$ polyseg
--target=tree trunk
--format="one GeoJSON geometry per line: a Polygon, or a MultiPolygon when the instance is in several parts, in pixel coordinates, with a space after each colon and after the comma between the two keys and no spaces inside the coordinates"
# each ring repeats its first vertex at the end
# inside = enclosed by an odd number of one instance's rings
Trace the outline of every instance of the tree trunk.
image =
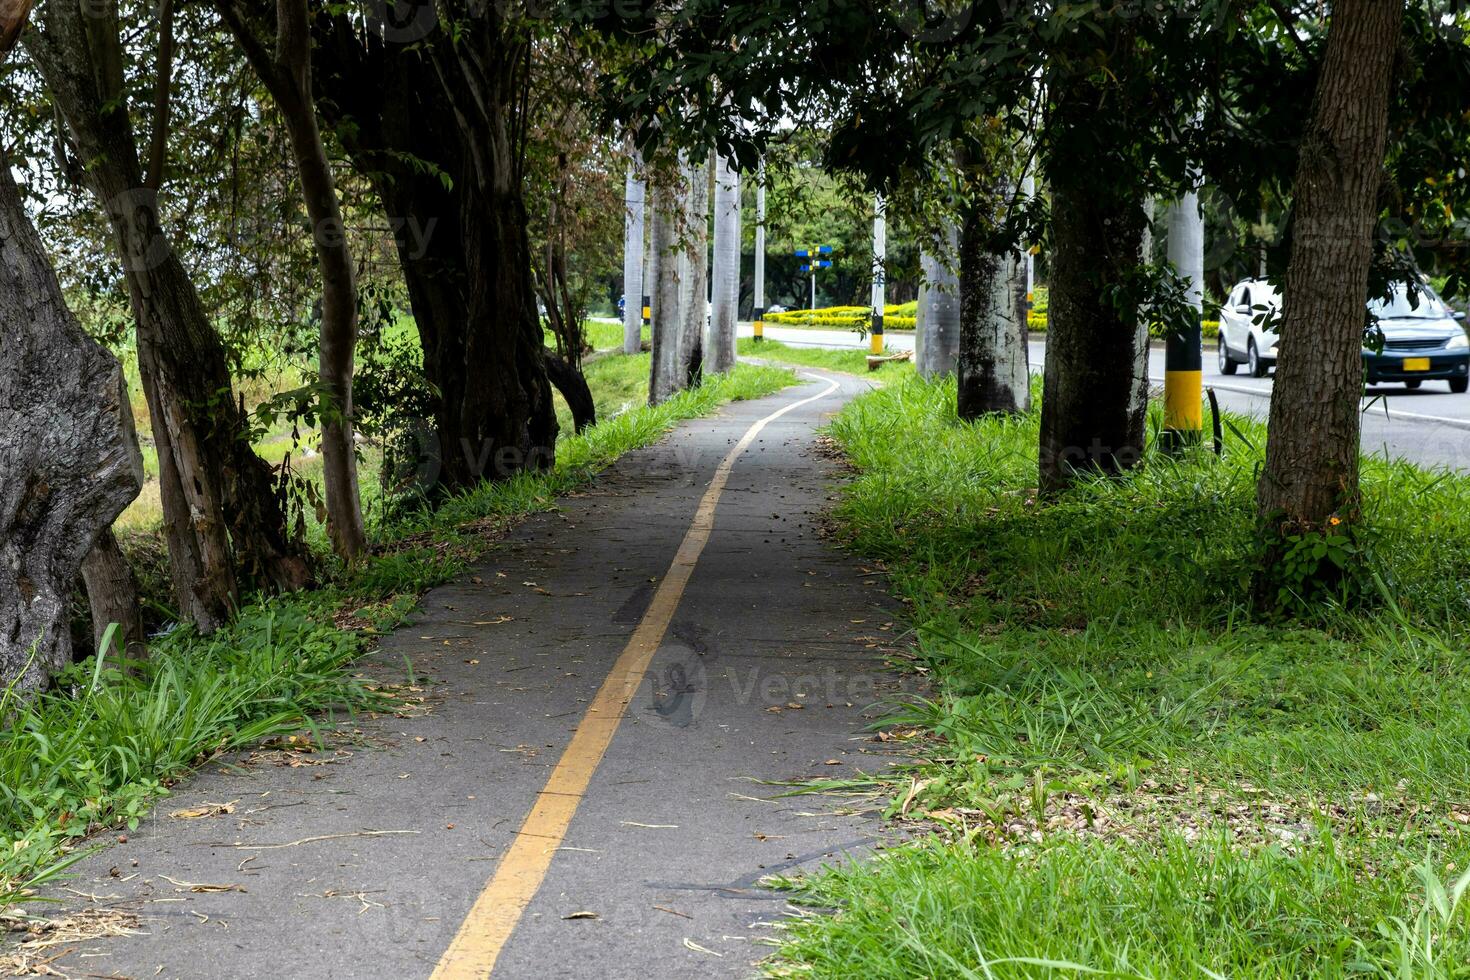
{"type": "Polygon", "coordinates": [[[922,282],[917,311],[915,337],[915,364],[920,375],[929,379],[955,374],[959,340],[961,305],[959,281],[956,270],[958,231],[954,223],[947,220],[937,245],[921,253],[922,282]]]}
{"type": "Polygon", "coordinates": [[[117,245],[136,322],[139,365],[159,457],[160,492],[176,597],[183,617],[206,632],[222,624],[236,607],[240,585],[292,591],[311,579],[300,542],[292,539],[270,469],[250,448],[248,416],[235,400],[224,347],[160,221],[156,193],[144,185],[135,138],[123,97],[122,50],[115,7],[62,1],[46,5],[41,22],[24,37],[86,165],[86,180],[107,214],[117,245]]]}
{"type": "Polygon", "coordinates": [[[1386,0],[1342,0],[1335,4],[1310,119],[1303,138],[1293,192],[1293,232],[1284,298],[1277,373],[1270,409],[1266,462],[1258,486],[1258,509],[1264,523],[1283,534],[1323,529],[1335,514],[1350,523],[1359,516],[1359,406],[1363,377],[1361,349],[1366,321],[1365,302],[1385,145],[1390,82],[1403,14],[1403,3],[1386,0]]]}
{"type": "Polygon", "coordinates": [[[1133,304],[1115,304],[1109,288],[1133,273],[1140,262],[1145,213],[1138,198],[1103,201],[1093,192],[1079,195],[1065,183],[1053,185],[1053,241],[1049,316],[1041,419],[1040,486],[1044,492],[1055,492],[1069,486],[1079,471],[1116,474],[1136,464],[1143,455],[1147,403],[1147,331],[1133,304]]]}
{"type": "Polygon", "coordinates": [[[653,217],[649,249],[653,274],[654,290],[652,301],[652,350],[651,354],[649,404],[661,404],[682,388],[679,378],[679,346],[684,316],[682,301],[683,295],[682,254],[676,254],[679,238],[677,227],[683,195],[661,184],[655,184],[653,198],[653,217]]]}
{"type": "Polygon", "coordinates": [[[731,168],[729,158],[716,156],[715,169],[714,226],[714,258],[711,278],[713,290],[711,318],[705,350],[705,369],[711,373],[726,373],[735,367],[741,255],[741,207],[739,174],[731,168]]]}
{"type": "MultiPolygon", "coordinates": [[[[961,419],[975,419],[990,413],[1020,413],[1029,409],[1030,399],[1026,305],[1027,280],[1024,256],[1014,252],[996,253],[986,248],[994,217],[975,207],[967,216],[960,233],[960,309],[957,413],[961,419]]],[[[1002,203],[1010,198],[1011,188],[1002,183],[997,196],[1002,203]]]]}
{"type": "Polygon", "coordinates": [[[131,660],[140,660],[146,656],[146,638],[141,611],[136,577],[111,528],[103,531],[82,564],[81,571],[88,597],[96,651],[101,651],[103,639],[108,628],[115,623],[119,629],[107,654],[111,657],[121,653],[131,660]]]}
{"type": "Polygon", "coordinates": [[[431,0],[406,0],[393,6],[393,24],[361,24],[340,7],[321,7],[314,22],[317,107],[332,124],[360,173],[374,184],[395,233],[396,244],[424,354],[424,372],[437,393],[434,424],[438,447],[424,465],[443,492],[552,465],[557,426],[533,284],[520,170],[524,137],[523,102],[528,41],[518,26],[501,18],[508,8],[446,1],[444,15],[462,28],[451,38],[431,0]]]}
{"type": "Polygon", "coordinates": [[[551,383],[562,395],[572,413],[575,432],[580,433],[586,428],[596,423],[596,406],[590,388],[582,372],[554,351],[547,348],[544,352],[546,373],[551,383]]]}
{"type": "Polygon", "coordinates": [[[0,690],[13,683],[22,694],[42,688],[51,673],[73,659],[68,616],[72,587],[95,541],[140,491],[143,472],[121,369],[115,358],[86,336],[66,306],[58,282],[13,179],[10,162],[0,154],[0,690]]]}
{"type": "Polygon", "coordinates": [[[704,349],[704,337],[709,323],[711,307],[709,296],[709,188],[711,169],[707,157],[689,165],[683,232],[685,247],[684,256],[685,278],[683,283],[685,299],[676,373],[680,388],[697,386],[701,378],[704,349]]]}
{"type": "Polygon", "coordinates": [[[366,548],[366,532],[361,508],[353,426],[353,373],[358,330],[355,271],[333,176],[318,124],[311,82],[311,41],[307,0],[277,0],[273,53],[269,33],[252,25],[252,12],[234,0],[221,0],[216,5],[262,81],[270,91],[286,125],[308,215],[323,286],[319,349],[319,377],[330,404],[325,406],[320,421],[328,531],[337,555],[350,564],[366,548]]]}
{"type": "Polygon", "coordinates": [[[1039,487],[1044,494],[1068,488],[1079,472],[1117,474],[1135,465],[1143,455],[1147,401],[1147,329],[1127,285],[1137,281],[1147,223],[1142,195],[1146,175],[1133,141],[1134,117],[1149,111],[1133,97],[1140,84],[1136,75],[1148,68],[1126,17],[1100,38],[1078,36],[1078,58],[1058,60],[1047,81],[1051,135],[1041,156],[1051,188],[1052,237],[1049,317],[1039,445],[1039,487]],[[1095,71],[1092,56],[1099,43],[1106,44],[1111,72],[1095,71]],[[1105,105],[1117,124],[1102,130],[1095,124],[1099,105],[1105,105]]]}
{"type": "Polygon", "coordinates": [[[644,219],[646,184],[638,174],[639,160],[635,150],[634,158],[629,162],[625,185],[625,221],[623,278],[625,303],[624,312],[624,353],[630,355],[640,353],[642,341],[642,314],[644,286],[644,219]]]}

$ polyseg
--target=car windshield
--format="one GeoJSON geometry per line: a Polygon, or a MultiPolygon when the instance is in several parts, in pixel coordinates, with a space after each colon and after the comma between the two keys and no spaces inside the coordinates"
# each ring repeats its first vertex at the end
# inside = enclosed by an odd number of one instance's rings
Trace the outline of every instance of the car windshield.
{"type": "Polygon", "coordinates": [[[1375,298],[1369,302],[1368,308],[1378,319],[1421,319],[1434,320],[1446,318],[1448,313],[1443,303],[1428,285],[1418,285],[1412,297],[1406,284],[1395,284],[1391,299],[1375,298]]]}

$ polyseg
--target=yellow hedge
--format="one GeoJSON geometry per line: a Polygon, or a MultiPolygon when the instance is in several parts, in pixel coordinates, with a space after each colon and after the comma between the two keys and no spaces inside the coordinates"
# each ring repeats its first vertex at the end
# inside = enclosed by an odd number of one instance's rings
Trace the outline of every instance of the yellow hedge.
{"type": "MultiPolygon", "coordinates": [[[[822,327],[857,330],[866,330],[869,324],[870,307],[843,306],[806,310],[799,310],[776,314],[766,314],[763,322],[784,325],[822,327]]],[[[885,328],[897,330],[915,329],[914,303],[886,306],[884,318],[885,328]]],[[[1028,329],[1033,332],[1045,332],[1048,325],[1047,312],[1032,310],[1027,317],[1028,329]]],[[[1204,337],[1212,338],[1218,336],[1218,320],[1203,320],[1202,325],[1204,337]]]]}

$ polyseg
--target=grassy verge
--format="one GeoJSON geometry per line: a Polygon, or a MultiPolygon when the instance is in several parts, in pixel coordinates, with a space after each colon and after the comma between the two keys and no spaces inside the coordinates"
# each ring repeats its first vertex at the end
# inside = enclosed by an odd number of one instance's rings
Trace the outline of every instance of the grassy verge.
{"type": "Polygon", "coordinates": [[[1252,553],[1254,482],[1266,434],[1259,424],[1234,416],[1225,457],[1153,458],[1125,480],[1091,482],[1047,503],[1034,495],[1037,415],[964,424],[954,418],[954,386],[910,380],[868,394],[850,405],[831,429],[859,472],[836,515],[852,548],[884,563],[917,635],[916,667],[930,678],[931,695],[898,707],[890,722],[920,758],[889,785],[891,817],[941,828],[933,840],[791,885],[799,900],[839,910],[796,920],[770,972],[873,977],[980,976],[1462,976],[1470,959],[1470,918],[1453,887],[1470,885],[1470,659],[1465,646],[1470,599],[1470,478],[1372,459],[1364,472],[1374,563],[1387,585],[1373,609],[1324,609],[1313,623],[1263,622],[1245,606],[1245,579],[1252,553]]]}
{"type": "Polygon", "coordinates": [[[833,349],[793,346],[770,340],[764,340],[758,343],[752,338],[742,338],[736,343],[739,356],[760,358],[792,365],[813,367],[872,377],[884,381],[906,376],[912,376],[914,372],[912,361],[900,361],[883,364],[875,371],[869,371],[866,363],[867,351],[857,349],[833,349]]]}
{"type": "Polygon", "coordinates": [[[518,517],[553,507],[558,496],[585,484],[621,454],[656,441],[682,420],[709,414],[726,402],[768,395],[796,381],[788,370],[745,365],[653,408],[629,397],[634,378],[646,384],[648,356],[600,359],[588,372],[602,415],[599,425],[559,441],[554,471],[481,486],[439,507],[409,515],[380,530],[388,545],[321,591],[267,601],[244,611],[232,626],[205,639],[184,628],[153,644],[150,661],[125,672],[94,658],[76,667],[51,693],[25,704],[0,694],[0,912],[42,882],[63,872],[89,835],[109,827],[134,826],[170,785],[218,753],[331,721],[334,715],[381,703],[394,692],[367,686],[351,669],[372,633],[394,627],[415,607],[422,591],[455,577],[490,546],[496,533],[518,517]]]}

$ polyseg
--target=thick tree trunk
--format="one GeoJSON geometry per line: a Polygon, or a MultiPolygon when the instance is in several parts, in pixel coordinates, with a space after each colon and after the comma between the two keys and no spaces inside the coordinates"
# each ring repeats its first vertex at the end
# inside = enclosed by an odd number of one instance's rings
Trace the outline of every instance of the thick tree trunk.
{"type": "Polygon", "coordinates": [[[1052,137],[1042,157],[1052,191],[1052,233],[1049,318],[1039,446],[1039,486],[1046,494],[1067,488],[1079,472],[1114,474],[1136,465],[1143,455],[1147,401],[1147,330],[1136,305],[1117,292],[1135,279],[1143,256],[1146,219],[1141,192],[1145,176],[1132,143],[1133,117],[1147,111],[1132,98],[1138,73],[1148,70],[1126,18],[1119,19],[1104,37],[1113,71],[1095,72],[1091,59],[1099,39],[1079,38],[1079,58],[1059,59],[1047,82],[1052,137]],[[1107,105],[1116,125],[1100,130],[1095,121],[1100,105],[1107,105]]]}
{"type": "Polygon", "coordinates": [[[678,217],[681,212],[683,194],[657,183],[653,195],[653,214],[649,248],[654,286],[652,301],[652,348],[650,370],[649,404],[657,405],[671,397],[681,389],[679,370],[679,347],[684,318],[683,303],[683,256],[678,252],[678,217]]]}
{"type": "Polygon", "coordinates": [[[12,684],[22,693],[41,689],[50,674],[73,659],[68,616],[72,587],[93,544],[140,490],[143,474],[121,369],[115,358],[86,336],[66,306],[56,277],[12,177],[9,161],[0,154],[0,689],[12,684]]]}
{"type": "Polygon", "coordinates": [[[1266,524],[1283,534],[1322,529],[1335,514],[1350,522],[1358,516],[1359,402],[1363,379],[1361,348],[1366,319],[1365,302],[1385,145],[1390,82],[1403,14],[1403,3],[1389,0],[1341,0],[1333,6],[1329,35],[1293,189],[1293,233],[1284,299],[1278,367],[1270,409],[1266,462],[1258,486],[1258,509],[1266,524]]]}
{"type": "Polygon", "coordinates": [[[958,230],[953,222],[946,221],[939,242],[921,254],[922,282],[918,304],[915,335],[915,365],[921,376],[931,379],[955,374],[958,353],[961,312],[960,286],[957,271],[958,230]]]}
{"type": "Polygon", "coordinates": [[[1135,270],[1140,262],[1144,217],[1141,201],[1124,197],[1108,202],[1091,192],[1079,195],[1065,183],[1053,185],[1053,240],[1049,317],[1041,419],[1040,486],[1047,493],[1068,487],[1080,470],[1117,474],[1140,461],[1144,446],[1147,397],[1147,331],[1135,307],[1119,308],[1108,291],[1135,270]]]}
{"type": "Polygon", "coordinates": [[[689,164],[684,230],[684,317],[679,344],[677,373],[680,388],[695,386],[701,381],[704,354],[704,339],[708,326],[711,309],[709,297],[709,209],[711,168],[707,157],[689,164]]]}
{"type": "Polygon", "coordinates": [[[630,355],[640,352],[642,341],[642,315],[644,286],[644,236],[646,184],[638,174],[640,162],[635,151],[634,158],[629,162],[625,185],[625,221],[623,277],[625,306],[624,311],[624,353],[630,355]]]}
{"type": "Polygon", "coordinates": [[[62,1],[46,5],[42,21],[25,39],[85,163],[87,181],[106,213],[116,240],[136,322],[139,364],[159,457],[160,491],[176,596],[183,617],[205,631],[218,627],[233,612],[241,585],[286,590],[302,587],[311,577],[300,544],[291,538],[270,469],[250,447],[248,418],[235,399],[224,347],[158,217],[156,192],[144,186],[134,133],[123,100],[122,51],[115,8],[62,1]]]}
{"type": "Polygon", "coordinates": [[[715,170],[713,271],[710,276],[713,290],[711,319],[705,349],[705,370],[711,373],[724,373],[734,368],[736,361],[736,334],[738,315],[741,249],[740,176],[731,168],[729,158],[716,156],[715,170]]]}
{"type": "Polygon", "coordinates": [[[328,156],[318,127],[311,81],[311,39],[307,0],[277,0],[273,52],[269,32],[254,26],[253,11],[234,0],[222,0],[216,5],[274,99],[288,130],[323,283],[318,365],[320,381],[331,404],[323,408],[321,435],[327,526],[336,554],[350,563],[366,548],[366,533],[361,507],[354,436],[352,387],[358,327],[355,270],[328,156]]]}
{"type": "Polygon", "coordinates": [[[520,173],[525,39],[495,5],[446,4],[446,13],[465,28],[453,38],[440,29],[435,6],[427,0],[409,0],[394,9],[395,27],[363,30],[346,12],[322,8],[314,23],[317,106],[335,127],[355,166],[375,186],[390,221],[423,349],[425,374],[438,393],[434,419],[438,448],[424,466],[443,492],[552,465],[557,426],[533,284],[520,173]]]}
{"type": "MultiPolygon", "coordinates": [[[[961,419],[975,419],[990,413],[1022,413],[1030,407],[1030,396],[1026,310],[1027,275],[1024,256],[1014,252],[996,253],[986,248],[993,221],[992,216],[974,208],[964,221],[960,236],[960,310],[957,413],[961,419]]],[[[1010,187],[999,188],[999,200],[1009,200],[1010,187]]]]}
{"type": "Polygon", "coordinates": [[[131,660],[139,660],[146,656],[146,637],[141,613],[136,576],[110,528],[103,531],[82,564],[81,571],[87,593],[94,634],[94,651],[101,651],[103,639],[110,625],[117,625],[117,632],[107,653],[110,657],[121,653],[131,660]]]}

